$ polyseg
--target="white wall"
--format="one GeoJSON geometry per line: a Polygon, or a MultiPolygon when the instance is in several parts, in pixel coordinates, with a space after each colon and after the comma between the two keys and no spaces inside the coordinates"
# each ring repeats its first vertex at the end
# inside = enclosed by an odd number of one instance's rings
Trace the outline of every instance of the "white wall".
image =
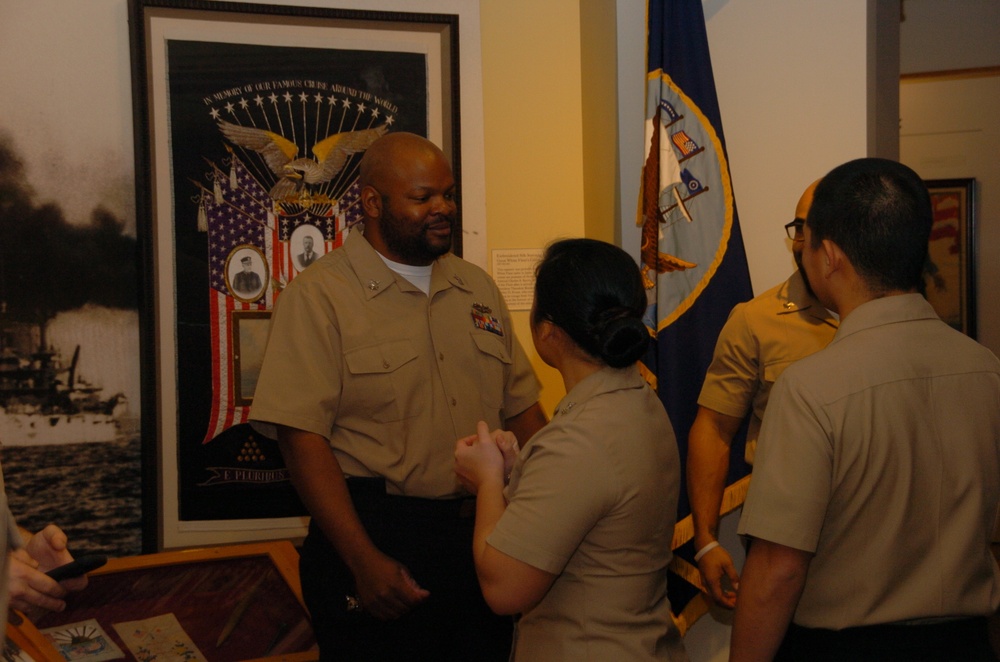
{"type": "Polygon", "coordinates": [[[805,187],[841,162],[867,155],[866,0],[829,0],[805,3],[795,0],[772,0],[764,13],[755,0],[731,0],[706,19],[714,71],[729,155],[735,196],[755,293],[760,293],[786,278],[792,269],[790,246],[782,226],[794,218],[794,206],[805,187]]]}
{"type": "Polygon", "coordinates": [[[903,74],[1000,66],[1000,3],[996,0],[902,0],[903,20],[901,24],[901,58],[900,69],[903,74]]]}

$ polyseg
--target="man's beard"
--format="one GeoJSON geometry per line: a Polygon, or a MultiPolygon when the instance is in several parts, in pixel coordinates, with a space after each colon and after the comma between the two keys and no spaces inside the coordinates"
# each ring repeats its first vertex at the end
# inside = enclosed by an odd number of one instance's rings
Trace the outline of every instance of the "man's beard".
{"type": "MultiPolygon", "coordinates": [[[[382,238],[389,250],[405,264],[428,264],[451,250],[451,235],[444,243],[430,243],[427,234],[430,223],[425,222],[416,233],[405,233],[400,230],[406,226],[406,221],[402,221],[389,212],[387,204],[383,209],[382,215],[379,221],[379,226],[382,238]]],[[[447,218],[453,233],[455,225],[455,217],[451,216],[447,218]]]]}
{"type": "Polygon", "coordinates": [[[811,298],[819,300],[812,288],[806,271],[803,265],[802,254],[802,250],[796,251],[793,248],[793,257],[799,271],[801,273],[806,291],[811,298]]]}

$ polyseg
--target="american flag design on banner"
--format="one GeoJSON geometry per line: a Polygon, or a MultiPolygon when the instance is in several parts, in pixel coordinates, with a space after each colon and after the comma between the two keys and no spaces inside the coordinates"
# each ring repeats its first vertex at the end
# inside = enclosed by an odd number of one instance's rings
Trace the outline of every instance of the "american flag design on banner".
{"type": "Polygon", "coordinates": [[[362,153],[394,124],[394,107],[350,98],[289,89],[211,108],[209,114],[228,153],[221,167],[210,162],[209,186],[200,185],[198,228],[208,234],[209,282],[213,402],[202,444],[207,444],[231,427],[247,422],[255,379],[240,367],[236,337],[240,320],[251,316],[266,317],[282,289],[317,258],[341,245],[343,231],[359,221],[357,170],[362,153]]]}
{"type": "Polygon", "coordinates": [[[207,443],[230,427],[247,422],[250,407],[248,399],[238,392],[234,367],[234,319],[243,312],[270,310],[283,287],[306,267],[301,260],[301,250],[308,238],[316,255],[322,255],[341,245],[344,230],[362,218],[358,205],[359,188],[356,179],[338,202],[314,207],[295,206],[289,214],[282,205],[274,205],[267,191],[248,170],[241,160],[234,155],[230,159],[228,174],[214,165],[211,172],[212,190],[202,189],[199,204],[199,222],[208,235],[213,403],[209,424],[202,443],[207,443]],[[240,276],[245,273],[256,273],[255,286],[249,289],[241,287],[240,276]]]}
{"type": "Polygon", "coordinates": [[[231,347],[233,311],[265,310],[272,295],[268,282],[267,248],[271,232],[268,226],[272,218],[266,192],[234,157],[230,175],[216,168],[212,169],[213,191],[202,191],[198,221],[205,220],[209,249],[209,301],[210,311],[213,399],[210,422],[203,443],[207,443],[226,428],[245,421],[249,407],[235,406],[233,396],[231,347]],[[249,259],[251,266],[257,261],[259,287],[238,294],[233,288],[232,272],[239,273],[239,258],[249,259]]]}

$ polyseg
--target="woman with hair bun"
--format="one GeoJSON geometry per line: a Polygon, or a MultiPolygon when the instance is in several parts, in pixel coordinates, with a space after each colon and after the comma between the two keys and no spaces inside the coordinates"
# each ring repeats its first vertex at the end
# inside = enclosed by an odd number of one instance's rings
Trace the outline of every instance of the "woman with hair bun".
{"type": "Polygon", "coordinates": [[[480,421],[477,434],[457,441],[456,471],[462,484],[477,495],[473,554],[480,584],[489,606],[499,614],[518,614],[512,658],[515,662],[573,660],[687,660],[679,634],[672,621],[666,586],[680,482],[680,465],[675,437],[662,404],[640,375],[636,362],[645,353],[650,335],[642,321],[647,301],[639,271],[629,255],[613,245],[589,239],[569,239],[550,245],[537,269],[530,329],[538,355],[561,373],[567,394],[558,405],[551,422],[517,450],[517,442],[509,432],[491,431],[480,421]]]}

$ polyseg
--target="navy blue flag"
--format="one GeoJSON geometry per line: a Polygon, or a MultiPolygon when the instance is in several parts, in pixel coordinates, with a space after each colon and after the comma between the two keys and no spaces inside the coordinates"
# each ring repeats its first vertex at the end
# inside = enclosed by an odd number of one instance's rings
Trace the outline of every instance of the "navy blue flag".
{"type": "MultiPolygon", "coordinates": [[[[682,464],[686,462],[687,437],[697,411],[697,400],[718,334],[733,306],[752,297],[748,268],[736,210],[708,46],[702,0],[648,0],[648,46],[645,115],[646,154],[642,180],[638,223],[642,226],[641,264],[651,300],[647,321],[656,336],[646,363],[678,437],[682,464]]],[[[671,565],[670,596],[676,620],[683,633],[708,607],[699,590],[700,582],[690,543],[693,533],[685,485],[682,481],[680,508],[674,540],[675,558],[671,565]]],[[[741,504],[749,469],[743,458],[743,443],[738,439],[733,443],[724,512],[741,504]]]]}

